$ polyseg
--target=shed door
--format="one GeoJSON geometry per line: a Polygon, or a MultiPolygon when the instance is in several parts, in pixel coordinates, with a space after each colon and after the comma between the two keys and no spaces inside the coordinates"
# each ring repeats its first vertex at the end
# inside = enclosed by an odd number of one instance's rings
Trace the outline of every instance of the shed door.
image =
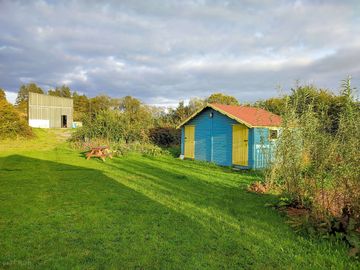
{"type": "Polygon", "coordinates": [[[67,128],[67,115],[61,115],[61,128],[67,128]]]}
{"type": "Polygon", "coordinates": [[[232,163],[235,165],[248,166],[248,128],[244,125],[239,125],[233,125],[233,129],[232,131],[233,137],[232,142],[232,163]]]}
{"type": "Polygon", "coordinates": [[[187,158],[194,158],[194,138],[195,126],[191,125],[186,125],[185,128],[185,138],[184,142],[185,142],[184,152],[184,156],[187,158]]]}

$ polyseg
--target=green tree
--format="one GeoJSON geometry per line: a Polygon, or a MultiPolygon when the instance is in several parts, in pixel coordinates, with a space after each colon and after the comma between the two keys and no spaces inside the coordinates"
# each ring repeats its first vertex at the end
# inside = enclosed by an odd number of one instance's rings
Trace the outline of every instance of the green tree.
{"type": "Polygon", "coordinates": [[[185,106],[184,101],[180,101],[176,109],[171,110],[169,113],[170,113],[170,117],[173,124],[176,125],[180,123],[192,114],[191,113],[190,108],[187,106],[185,106]]]}
{"type": "Polygon", "coordinates": [[[153,121],[154,126],[157,127],[167,127],[172,126],[170,123],[169,119],[169,115],[166,108],[153,106],[148,106],[149,111],[151,114],[153,121]]]}
{"type": "Polygon", "coordinates": [[[19,88],[18,94],[15,105],[16,105],[16,107],[20,112],[27,113],[27,105],[29,94],[29,92],[44,94],[44,91],[38,86],[34,83],[28,83],[30,84],[21,85],[20,90],[19,88]]]}
{"type": "Polygon", "coordinates": [[[312,85],[305,85],[303,86],[299,86],[291,90],[291,94],[289,97],[290,103],[295,109],[297,114],[300,116],[305,112],[308,111],[308,106],[312,107],[313,112],[316,113],[319,118],[326,122],[328,132],[334,133],[338,129],[339,123],[339,119],[343,106],[347,103],[342,95],[336,95],[330,91],[326,89],[318,88],[312,85]]]}
{"type": "Polygon", "coordinates": [[[48,92],[49,95],[54,96],[69,98],[71,98],[71,90],[68,86],[64,85],[57,87],[54,89],[50,89],[48,92]]]}
{"type": "Polygon", "coordinates": [[[270,98],[266,100],[257,101],[254,105],[257,107],[259,107],[269,111],[273,113],[278,115],[282,115],[285,111],[287,101],[286,97],[281,97],[277,98],[270,98]]]}
{"type": "Polygon", "coordinates": [[[160,120],[156,122],[160,123],[160,125],[158,126],[169,127],[175,127],[187,118],[192,114],[202,108],[206,105],[206,101],[202,99],[196,98],[191,98],[188,105],[185,105],[184,101],[180,101],[177,107],[175,108],[168,108],[167,111],[163,111],[158,113],[160,120]]]}
{"type": "Polygon", "coordinates": [[[87,96],[83,94],[84,95],[80,95],[76,92],[73,92],[72,96],[73,100],[74,112],[74,120],[76,121],[80,121],[85,117],[89,115],[89,102],[90,102],[87,96]]]}
{"type": "Polygon", "coordinates": [[[215,93],[211,95],[205,100],[208,103],[215,103],[229,105],[239,105],[239,103],[237,99],[235,97],[223,94],[224,93],[215,93]]]}
{"type": "Polygon", "coordinates": [[[137,99],[130,96],[126,96],[120,100],[119,109],[121,113],[122,125],[122,129],[123,137],[126,143],[138,140],[142,141],[147,139],[149,129],[152,125],[152,116],[151,111],[148,107],[141,103],[141,101],[137,99]]]}
{"type": "Polygon", "coordinates": [[[101,111],[108,110],[111,106],[111,98],[108,96],[104,95],[100,95],[89,99],[89,114],[90,116],[94,116],[95,115],[101,111]]]}
{"type": "Polygon", "coordinates": [[[204,99],[196,98],[191,98],[189,102],[189,106],[188,104],[189,109],[189,113],[191,114],[199,110],[205,106],[206,105],[206,101],[204,99]]]}
{"type": "MultiPolygon", "coordinates": [[[[342,109],[347,102],[342,90],[341,95],[337,95],[326,89],[317,88],[313,85],[299,85],[294,88],[292,88],[290,94],[285,96],[258,101],[253,105],[263,108],[278,115],[282,115],[287,112],[286,106],[292,106],[299,117],[309,110],[309,106],[311,109],[322,121],[326,121],[328,132],[333,133],[338,129],[339,121],[339,117],[342,109]]],[[[355,104],[355,102],[352,98],[352,103],[355,104]]]]}
{"type": "Polygon", "coordinates": [[[135,114],[140,110],[141,106],[141,101],[137,99],[130,96],[123,97],[120,101],[119,107],[120,111],[124,112],[129,114],[129,117],[133,117],[130,115],[135,114]]]}
{"type": "Polygon", "coordinates": [[[138,99],[128,96],[116,101],[117,104],[119,104],[117,108],[113,108],[111,102],[112,102],[107,96],[99,96],[92,99],[92,102],[97,102],[97,112],[93,114],[91,118],[89,117],[84,118],[83,127],[77,131],[74,137],[75,139],[96,138],[102,138],[112,142],[124,141],[125,143],[129,143],[137,141],[140,142],[146,142],[148,139],[148,131],[153,125],[153,120],[151,110],[145,105],[141,103],[138,99]]]}

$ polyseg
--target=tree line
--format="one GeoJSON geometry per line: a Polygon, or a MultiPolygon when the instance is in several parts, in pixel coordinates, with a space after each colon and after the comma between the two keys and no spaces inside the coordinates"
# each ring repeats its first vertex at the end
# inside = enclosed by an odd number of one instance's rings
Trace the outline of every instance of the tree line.
{"type": "MultiPolygon", "coordinates": [[[[115,98],[105,95],[99,95],[94,97],[90,97],[72,90],[66,85],[59,86],[49,90],[47,92],[35,83],[28,83],[20,86],[14,107],[23,117],[27,117],[27,105],[29,92],[37,93],[69,98],[73,98],[74,108],[74,121],[80,121],[91,124],[101,114],[108,111],[118,111],[122,116],[121,122],[123,127],[127,126],[133,131],[128,133],[124,138],[126,141],[136,140],[143,136],[144,130],[148,130],[156,128],[174,128],[185,119],[208,103],[216,103],[232,105],[249,105],[265,109],[279,115],[286,113],[288,104],[296,108],[296,114],[301,115],[306,111],[309,104],[313,106],[315,114],[326,114],[328,118],[327,128],[329,132],[333,132],[337,130],[339,125],[339,115],[346,101],[343,95],[335,93],[327,89],[318,88],[313,85],[298,85],[292,88],[288,94],[263,100],[259,100],[253,103],[249,103],[239,102],[235,97],[221,93],[215,93],[205,98],[192,98],[186,105],[184,101],[180,101],[175,108],[163,108],[147,105],[142,102],[138,99],[130,96],[119,98],[115,98]],[[133,136],[136,132],[137,136],[133,136]]],[[[4,91],[0,89],[0,98],[5,99],[4,91]]],[[[352,102],[359,104],[354,98],[352,102]]]]}
{"type": "MultiPolygon", "coordinates": [[[[212,103],[231,104],[238,105],[239,103],[235,97],[219,93],[215,93],[204,99],[195,98],[191,99],[188,105],[187,105],[181,100],[176,108],[157,108],[153,106],[148,106],[144,104],[139,100],[133,97],[129,96],[121,98],[113,98],[107,95],[100,95],[93,97],[89,97],[84,94],[80,94],[76,91],[72,91],[69,86],[65,85],[59,86],[48,90],[47,92],[35,83],[20,85],[15,103],[15,108],[22,113],[27,114],[27,105],[29,93],[30,92],[68,98],[72,98],[74,103],[74,121],[80,121],[84,119],[84,117],[94,116],[101,111],[112,109],[116,109],[123,110],[130,106],[135,114],[140,107],[147,107],[149,113],[161,123],[165,125],[175,126],[180,122],[207,103],[212,103]]],[[[3,96],[5,98],[4,90],[0,89],[3,96]]]]}
{"type": "MultiPolygon", "coordinates": [[[[35,83],[20,85],[14,107],[7,102],[6,111],[12,111],[17,117],[22,119],[22,124],[8,133],[7,137],[12,137],[22,134],[21,130],[25,130],[27,115],[29,92],[68,98],[72,98],[74,107],[73,120],[83,122],[84,126],[82,133],[79,137],[91,139],[97,137],[106,138],[110,140],[122,140],[127,143],[137,141],[151,140],[158,144],[167,146],[180,143],[180,135],[179,131],[175,129],[178,124],[196,111],[203,107],[206,103],[239,104],[238,100],[234,97],[220,93],[215,93],[204,99],[195,98],[191,99],[187,105],[181,100],[176,108],[164,108],[147,105],[138,99],[130,96],[118,98],[114,98],[107,95],[98,95],[94,97],[90,97],[72,90],[69,86],[65,85],[59,86],[48,90],[47,92],[35,83]]],[[[6,102],[4,89],[0,89],[0,97],[6,102]]],[[[11,121],[3,120],[3,122],[11,123],[11,121]]]]}

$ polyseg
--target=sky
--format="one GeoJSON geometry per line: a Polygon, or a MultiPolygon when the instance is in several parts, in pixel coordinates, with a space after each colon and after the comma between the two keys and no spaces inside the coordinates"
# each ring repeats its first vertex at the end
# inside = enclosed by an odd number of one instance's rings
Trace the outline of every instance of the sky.
{"type": "Polygon", "coordinates": [[[203,98],[215,92],[222,92],[236,97],[241,102],[250,102],[286,93],[298,81],[302,84],[312,84],[338,92],[341,80],[351,74],[353,85],[360,88],[360,1],[304,1],[267,0],[227,1],[170,1],[138,1],[134,0],[100,1],[10,1],[0,0],[0,88],[5,88],[8,100],[13,101],[21,84],[35,82],[46,90],[64,84],[77,91],[91,96],[106,94],[115,97],[130,95],[140,99],[145,103],[162,106],[173,106],[180,101],[196,97],[203,98]]]}

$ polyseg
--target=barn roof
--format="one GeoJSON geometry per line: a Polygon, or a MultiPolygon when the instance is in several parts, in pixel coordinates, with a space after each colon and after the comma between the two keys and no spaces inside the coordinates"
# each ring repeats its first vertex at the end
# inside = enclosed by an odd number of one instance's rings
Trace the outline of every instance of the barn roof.
{"type": "Polygon", "coordinates": [[[281,124],[281,117],[263,109],[247,106],[231,105],[217,104],[211,103],[213,104],[208,104],[203,108],[198,111],[181,123],[178,127],[182,126],[195,117],[206,108],[211,108],[249,127],[279,127],[281,124]]]}

